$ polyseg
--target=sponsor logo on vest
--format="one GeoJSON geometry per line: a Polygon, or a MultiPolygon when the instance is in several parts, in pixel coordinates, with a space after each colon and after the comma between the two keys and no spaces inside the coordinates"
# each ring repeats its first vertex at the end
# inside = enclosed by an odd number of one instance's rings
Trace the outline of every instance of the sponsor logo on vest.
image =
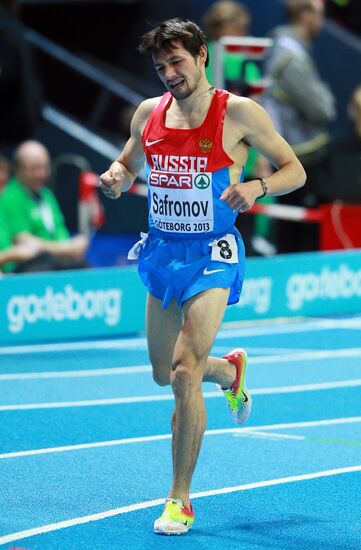
{"type": "Polygon", "coordinates": [[[151,141],[147,139],[145,143],[147,147],[151,146],[164,140],[166,138],[162,138],[160,139],[159,139],[151,141]]]}
{"type": "Polygon", "coordinates": [[[171,173],[161,172],[152,170],[149,175],[149,182],[150,186],[165,188],[188,189],[193,189],[193,174],[171,173]]]}
{"type": "Polygon", "coordinates": [[[202,152],[204,153],[208,153],[211,151],[213,144],[214,143],[210,140],[206,138],[199,141],[199,146],[202,152]]]}
{"type": "Polygon", "coordinates": [[[207,189],[209,186],[211,182],[211,181],[208,175],[204,174],[198,174],[194,179],[194,183],[197,188],[200,189],[207,189]]]}

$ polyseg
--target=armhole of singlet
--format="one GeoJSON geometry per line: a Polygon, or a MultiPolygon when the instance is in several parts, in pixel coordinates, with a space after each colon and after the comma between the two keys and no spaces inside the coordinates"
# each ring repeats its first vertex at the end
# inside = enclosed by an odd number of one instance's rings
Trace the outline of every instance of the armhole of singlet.
{"type": "Polygon", "coordinates": [[[201,128],[213,123],[209,122],[212,120],[212,116],[217,112],[219,101],[223,99],[222,98],[219,93],[219,92],[223,91],[216,88],[211,102],[206,116],[201,127],[201,128]]]}
{"type": "Polygon", "coordinates": [[[144,143],[148,135],[149,129],[151,125],[154,118],[155,117],[159,114],[162,116],[162,112],[164,108],[164,106],[169,100],[169,96],[171,95],[167,92],[167,93],[163,94],[159,102],[152,110],[149,116],[146,124],[143,130],[142,135],[142,142],[144,143]]]}
{"type": "Polygon", "coordinates": [[[227,110],[227,106],[230,95],[228,92],[224,90],[216,89],[216,92],[221,92],[219,99],[221,102],[220,108],[221,110],[220,116],[221,115],[219,123],[217,126],[215,137],[223,154],[230,164],[228,165],[230,166],[234,165],[235,161],[230,157],[224,149],[223,144],[223,139],[224,123],[227,110]]]}

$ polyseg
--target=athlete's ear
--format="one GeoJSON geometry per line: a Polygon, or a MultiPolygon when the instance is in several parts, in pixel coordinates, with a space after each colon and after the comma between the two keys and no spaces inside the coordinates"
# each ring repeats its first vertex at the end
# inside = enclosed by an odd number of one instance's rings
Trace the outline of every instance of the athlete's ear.
{"type": "Polygon", "coordinates": [[[208,49],[206,45],[201,45],[199,52],[199,57],[201,61],[205,64],[207,57],[208,53],[208,49]]]}

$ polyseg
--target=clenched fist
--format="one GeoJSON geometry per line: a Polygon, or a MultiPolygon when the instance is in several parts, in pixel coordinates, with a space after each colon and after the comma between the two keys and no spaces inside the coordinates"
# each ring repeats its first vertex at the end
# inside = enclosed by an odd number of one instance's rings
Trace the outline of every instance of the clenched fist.
{"type": "Polygon", "coordinates": [[[121,168],[121,164],[117,161],[112,163],[109,169],[100,176],[100,188],[106,197],[113,199],[118,199],[121,195],[122,185],[124,182],[124,175],[121,168]]]}
{"type": "Polygon", "coordinates": [[[252,180],[248,182],[230,185],[221,193],[220,199],[227,203],[233,211],[244,212],[252,208],[256,199],[263,193],[259,181],[252,180]]]}

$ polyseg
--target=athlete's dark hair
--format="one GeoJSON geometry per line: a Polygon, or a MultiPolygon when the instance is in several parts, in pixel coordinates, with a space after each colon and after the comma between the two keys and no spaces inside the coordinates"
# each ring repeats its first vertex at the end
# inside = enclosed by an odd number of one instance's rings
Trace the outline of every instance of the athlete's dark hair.
{"type": "MultiPolygon", "coordinates": [[[[205,33],[193,22],[189,20],[184,20],[180,18],[173,18],[162,22],[156,27],[142,36],[139,51],[142,53],[149,53],[154,56],[161,51],[169,51],[172,47],[172,41],[178,41],[182,44],[183,48],[190,52],[193,57],[198,56],[202,45],[207,46],[205,33]]],[[[208,66],[209,59],[207,55],[205,66],[208,66]]]]}

